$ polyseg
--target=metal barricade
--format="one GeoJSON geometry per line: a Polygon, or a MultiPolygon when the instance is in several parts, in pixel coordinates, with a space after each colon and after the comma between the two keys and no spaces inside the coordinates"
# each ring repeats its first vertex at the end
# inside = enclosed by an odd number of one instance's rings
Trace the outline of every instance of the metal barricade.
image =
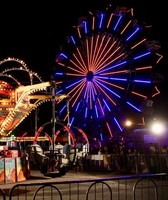
{"type": "MultiPolygon", "coordinates": [[[[48,200],[87,200],[91,199],[96,200],[143,200],[141,199],[150,200],[168,200],[168,174],[149,174],[125,176],[114,176],[110,175],[104,178],[92,178],[88,179],[89,175],[85,176],[88,178],[80,178],[81,173],[75,176],[78,177],[78,180],[66,180],[66,177],[61,181],[56,178],[45,181],[28,183],[23,183],[15,184],[10,190],[8,194],[5,193],[7,199],[8,196],[10,200],[39,200],[43,199],[48,200]]],[[[0,198],[4,200],[5,198],[2,192],[2,198],[0,198]]]]}

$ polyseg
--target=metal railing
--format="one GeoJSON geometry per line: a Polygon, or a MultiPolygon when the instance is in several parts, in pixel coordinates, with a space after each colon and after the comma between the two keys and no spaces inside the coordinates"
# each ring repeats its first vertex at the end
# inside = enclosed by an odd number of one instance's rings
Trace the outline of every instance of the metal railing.
{"type": "Polygon", "coordinates": [[[159,154],[161,155],[155,154],[105,154],[100,156],[102,156],[102,160],[86,159],[84,162],[84,170],[103,170],[116,171],[123,170],[131,172],[138,174],[147,173],[153,173],[168,172],[168,154],[159,154]]]}
{"type": "Polygon", "coordinates": [[[12,183],[15,184],[6,190],[5,184],[0,185],[0,200],[7,200],[5,199],[14,200],[45,199],[80,200],[90,200],[88,199],[97,200],[101,199],[128,200],[151,200],[168,200],[168,154],[162,154],[159,156],[156,154],[149,155],[145,154],[110,154],[108,155],[104,155],[102,160],[89,160],[87,159],[83,160],[82,165],[80,170],[87,174],[82,181],[80,175],[83,173],[75,173],[75,178],[79,180],[74,180],[74,175],[69,182],[65,175],[63,181],[58,181],[59,179],[55,178],[41,181],[40,183],[34,180],[29,183],[12,183]],[[96,172],[106,173],[106,178],[90,178],[88,173],[92,174],[96,172]],[[129,176],[122,176],[120,172],[124,172],[127,174],[132,174],[129,176]],[[118,174],[120,176],[115,176],[118,174]]]}
{"type": "Polygon", "coordinates": [[[79,175],[75,176],[80,180],[76,180],[66,181],[66,174],[63,181],[58,181],[57,178],[51,179],[47,179],[47,181],[43,181],[39,182],[35,181],[31,183],[20,183],[16,184],[11,188],[7,190],[0,189],[0,199],[5,200],[7,199],[12,200],[50,200],[111,200],[168,200],[168,174],[164,173],[158,174],[148,174],[125,176],[113,176],[109,174],[109,176],[105,178],[88,179],[89,174],[86,179],[81,180],[79,175]]]}

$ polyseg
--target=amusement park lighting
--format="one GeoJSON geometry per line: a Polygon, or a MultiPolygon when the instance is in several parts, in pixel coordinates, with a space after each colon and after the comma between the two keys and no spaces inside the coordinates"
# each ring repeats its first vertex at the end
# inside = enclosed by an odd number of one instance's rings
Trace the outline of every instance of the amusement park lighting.
{"type": "MultiPolygon", "coordinates": [[[[126,110],[130,110],[135,113],[142,113],[142,101],[147,98],[148,94],[155,90],[155,92],[152,97],[160,93],[157,88],[153,89],[154,86],[151,74],[153,66],[153,59],[158,63],[162,57],[159,53],[150,52],[151,48],[147,48],[148,38],[143,37],[147,27],[134,21],[133,9],[121,8],[117,8],[117,12],[109,7],[107,12],[89,12],[89,16],[80,18],[77,25],[73,26],[72,35],[67,37],[56,60],[57,68],[54,73],[54,78],[59,81],[57,93],[66,93],[70,96],[69,100],[71,109],[70,121],[73,121],[73,126],[79,126],[85,129],[93,121],[95,125],[94,128],[94,134],[100,134],[100,130],[96,124],[101,124],[104,130],[104,133],[111,136],[124,131],[129,132],[133,130],[138,122],[134,122],[132,126],[123,124],[123,120],[127,115],[126,110]],[[122,109],[125,107],[128,109],[122,109]]],[[[67,114],[64,102],[60,102],[57,108],[61,118],[66,119],[67,114]]]]}
{"type": "MultiPolygon", "coordinates": [[[[1,61],[0,62],[0,66],[1,64],[3,70],[0,74],[1,79],[0,84],[0,93],[1,97],[0,102],[0,108],[1,112],[4,111],[0,125],[0,136],[5,136],[10,135],[11,132],[35,109],[43,103],[47,101],[51,101],[52,100],[52,96],[50,94],[48,95],[42,93],[40,94],[36,92],[46,92],[47,88],[51,86],[51,82],[43,82],[39,76],[28,68],[26,64],[22,61],[18,59],[14,58],[8,58],[1,61]],[[16,74],[11,72],[17,72],[19,73],[21,71],[26,72],[29,78],[28,84],[26,85],[21,84],[14,76],[16,74]],[[12,87],[8,82],[4,81],[3,81],[4,76],[5,78],[7,77],[10,81],[11,79],[16,83],[16,87],[12,87]],[[17,63],[20,64],[12,68],[10,64],[6,69],[6,65],[10,62],[11,63],[17,63]],[[37,82],[38,81],[36,84],[33,84],[33,79],[35,78],[37,82]],[[4,70],[2,65],[5,63],[5,68],[4,70]],[[2,98],[3,96],[6,97],[6,96],[9,98],[2,98]]],[[[63,95],[56,95],[55,98],[56,102],[61,101],[62,97],[61,96],[63,95]]],[[[67,97],[67,95],[66,95],[62,98],[67,97]]]]}
{"type": "Polygon", "coordinates": [[[127,127],[131,127],[133,125],[132,121],[128,120],[125,122],[125,126],[127,127]]]}
{"type": "Polygon", "coordinates": [[[160,135],[164,132],[166,127],[165,126],[163,122],[156,121],[152,123],[151,128],[152,133],[154,133],[156,135],[160,135]]]}

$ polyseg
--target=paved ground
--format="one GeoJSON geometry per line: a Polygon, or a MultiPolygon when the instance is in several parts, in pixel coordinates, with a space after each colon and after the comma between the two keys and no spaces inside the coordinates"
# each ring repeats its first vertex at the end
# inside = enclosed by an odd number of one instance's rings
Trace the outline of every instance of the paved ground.
{"type": "MultiPolygon", "coordinates": [[[[52,181],[59,180],[57,181],[70,180],[75,180],[98,178],[108,177],[110,174],[110,177],[113,173],[111,172],[105,172],[101,171],[103,172],[95,171],[80,171],[76,172],[72,170],[68,171],[64,176],[59,176],[54,178],[48,177],[50,176],[45,176],[38,171],[32,171],[31,174],[30,178],[25,182],[31,182],[37,180],[35,181],[40,181],[42,180],[48,182],[46,181],[50,181],[54,180],[52,181]]],[[[114,173],[116,175],[118,174],[116,174],[114,173]]]]}
{"type": "Polygon", "coordinates": [[[0,188],[3,189],[11,188],[13,185],[21,183],[44,182],[66,181],[71,180],[84,180],[100,178],[112,176],[114,176],[129,175],[129,173],[121,172],[115,173],[104,171],[80,171],[76,172],[72,170],[68,171],[64,176],[59,176],[54,178],[48,177],[50,176],[45,176],[38,170],[32,170],[30,174],[30,179],[29,177],[26,181],[22,181],[13,183],[0,184],[0,188]]]}
{"type": "MultiPolygon", "coordinates": [[[[0,188],[4,191],[6,196],[9,197],[10,190],[14,185],[18,184],[20,186],[16,188],[20,190],[19,191],[15,199],[17,198],[26,200],[30,199],[31,200],[33,199],[34,192],[36,191],[39,186],[35,183],[42,183],[53,182],[56,184],[58,180],[58,182],[62,182],[64,183],[60,185],[61,194],[63,195],[63,199],[70,199],[69,196],[70,194],[71,199],[86,199],[86,192],[88,188],[88,185],[84,185],[82,182],[80,189],[80,194],[78,190],[78,186],[75,184],[70,185],[70,193],[67,193],[68,190],[64,189],[67,187],[69,188],[69,184],[66,184],[67,181],[84,180],[97,179],[101,178],[114,177],[119,177],[124,176],[128,178],[128,177],[136,175],[136,174],[129,173],[124,171],[117,172],[103,171],[80,171],[76,172],[72,170],[68,171],[64,176],[52,178],[44,175],[40,173],[41,172],[37,170],[33,170],[29,179],[28,180],[14,183],[2,184],[1,183],[0,188]],[[24,184],[22,183],[34,183],[36,184],[32,186],[33,185],[26,185],[26,190],[20,184],[24,184]]],[[[125,200],[132,199],[133,193],[132,194],[132,189],[134,185],[136,180],[130,179],[132,181],[120,182],[119,186],[114,180],[112,185],[113,189],[113,199],[118,199],[119,196],[121,200],[122,199],[125,200]]],[[[159,181],[158,188],[159,194],[159,198],[157,199],[167,200],[167,194],[168,196],[167,190],[167,182],[160,183],[160,179],[159,181]]],[[[142,191],[138,197],[139,200],[142,199],[150,199],[145,197],[151,193],[146,185],[145,184],[146,193],[144,189],[143,190],[143,194],[142,191]]],[[[47,192],[47,196],[45,196],[45,199],[51,199],[52,193],[49,197],[47,192]]],[[[95,190],[93,190],[94,192],[90,194],[95,198],[95,190]]],[[[150,184],[151,191],[152,189],[152,195],[154,190],[153,189],[150,184]]],[[[43,190],[39,194],[41,198],[42,193],[43,195],[43,190]]],[[[98,188],[97,192],[98,194],[99,192],[99,188],[98,188]]]]}

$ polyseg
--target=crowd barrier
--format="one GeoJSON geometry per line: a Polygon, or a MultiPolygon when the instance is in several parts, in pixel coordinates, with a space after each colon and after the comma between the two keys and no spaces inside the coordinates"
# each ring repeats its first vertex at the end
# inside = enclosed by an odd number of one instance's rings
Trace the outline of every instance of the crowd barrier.
{"type": "Polygon", "coordinates": [[[58,200],[104,200],[162,200],[168,200],[168,174],[162,173],[158,174],[149,174],[125,176],[114,176],[109,174],[107,178],[95,178],[83,179],[79,176],[75,176],[76,179],[70,180],[66,180],[65,176],[64,180],[58,181],[56,178],[46,182],[44,181],[37,182],[37,180],[27,183],[18,183],[14,185],[14,186],[7,190],[0,188],[0,199],[5,200],[9,199],[10,200],[39,200],[43,199],[58,200]]]}
{"type": "Polygon", "coordinates": [[[168,154],[160,154],[162,155],[154,154],[102,154],[98,155],[87,155],[85,159],[84,160],[82,168],[85,170],[99,170],[118,171],[123,170],[131,172],[138,174],[143,173],[153,173],[168,172],[168,154]]]}

